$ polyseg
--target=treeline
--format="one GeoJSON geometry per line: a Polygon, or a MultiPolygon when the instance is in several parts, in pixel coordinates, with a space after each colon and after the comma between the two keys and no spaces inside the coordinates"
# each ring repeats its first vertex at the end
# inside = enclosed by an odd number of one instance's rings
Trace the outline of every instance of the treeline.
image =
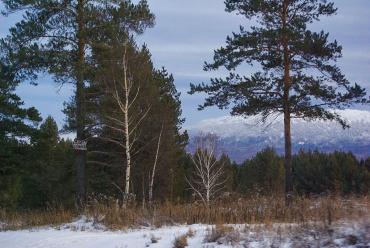
{"type": "Polygon", "coordinates": [[[128,181],[130,185],[127,191],[138,200],[154,200],[158,201],[171,198],[174,193],[176,178],[181,177],[182,171],[177,169],[184,154],[188,138],[187,133],[179,131],[182,124],[180,95],[175,88],[173,76],[164,69],[157,70],[152,63],[150,54],[146,46],[138,47],[132,39],[128,38],[126,43],[115,43],[108,46],[100,45],[94,52],[95,60],[95,70],[84,90],[85,98],[84,119],[84,139],[87,143],[86,151],[74,148],[72,140],[60,138],[60,133],[77,130],[76,118],[77,106],[74,96],[65,106],[64,111],[67,117],[66,125],[60,130],[52,117],[45,118],[44,122],[35,108],[24,108],[22,100],[15,94],[15,89],[21,82],[11,64],[7,64],[8,54],[2,53],[1,78],[5,82],[1,84],[0,113],[0,166],[0,207],[13,208],[44,208],[48,206],[61,206],[74,207],[81,179],[75,161],[77,156],[83,152],[86,165],[82,182],[86,196],[96,197],[98,195],[111,196],[122,201],[128,194],[124,191],[128,181]],[[133,94],[126,98],[129,102],[127,113],[122,105],[125,100],[125,81],[133,94]],[[131,170],[127,171],[127,151],[131,156],[131,170]],[[130,137],[130,142],[126,144],[126,137],[130,137]],[[127,120],[127,132],[124,128],[127,120]]]}
{"type": "MultiPolygon", "coordinates": [[[[315,195],[331,193],[340,194],[366,194],[370,192],[370,158],[363,160],[359,160],[351,153],[342,152],[326,153],[315,151],[300,151],[298,154],[294,155],[292,160],[293,170],[293,179],[295,192],[300,195],[315,195]]],[[[254,194],[259,193],[265,195],[284,192],[284,182],[285,178],[284,167],[284,158],[280,156],[270,147],[258,153],[253,158],[244,162],[240,165],[234,165],[234,179],[233,183],[235,191],[242,194],[254,194]]]]}
{"type": "MultiPolygon", "coordinates": [[[[61,138],[58,133],[58,127],[52,117],[47,117],[36,131],[30,142],[10,142],[6,147],[2,146],[2,161],[6,161],[8,166],[2,166],[0,199],[1,206],[10,209],[34,209],[63,206],[69,208],[75,208],[75,194],[76,172],[73,164],[74,152],[71,140],[61,138]],[[7,151],[6,157],[3,150],[7,151]]],[[[358,160],[352,153],[336,152],[328,154],[317,151],[301,151],[293,157],[293,173],[295,194],[305,196],[334,193],[342,195],[353,194],[368,194],[370,190],[370,158],[363,160],[358,160]]],[[[223,189],[215,199],[227,194],[239,197],[247,197],[259,195],[284,195],[285,176],[284,169],[284,158],[280,156],[271,148],[267,148],[240,164],[234,163],[225,155],[220,156],[217,162],[224,164],[224,175],[227,179],[223,189]]],[[[189,202],[197,198],[186,180],[194,171],[193,155],[177,149],[177,156],[173,156],[173,164],[169,164],[166,159],[160,162],[154,193],[156,201],[189,202]]],[[[89,164],[88,173],[87,193],[90,200],[117,199],[123,201],[122,191],[113,184],[119,185],[122,178],[120,166],[115,166],[113,161],[109,167],[98,163],[89,164]]],[[[149,170],[145,170],[145,166],[150,166],[152,161],[148,158],[148,162],[134,168],[134,176],[132,182],[133,191],[137,202],[148,202],[148,181],[149,170]]],[[[108,160],[104,161],[109,164],[108,160]]]]}
{"type": "MultiPolygon", "coordinates": [[[[30,140],[2,139],[2,144],[0,152],[1,157],[0,190],[0,207],[11,209],[33,209],[63,206],[69,208],[75,208],[76,184],[76,169],[74,165],[75,150],[73,149],[72,140],[61,138],[58,131],[58,126],[52,117],[47,117],[38,128],[34,128],[30,140]]],[[[98,159],[93,152],[88,158],[97,160],[92,163],[88,162],[87,175],[87,193],[90,199],[104,196],[122,200],[122,193],[120,189],[124,183],[124,173],[120,164],[124,158],[110,158],[98,159]]],[[[176,185],[175,178],[180,178],[182,171],[177,169],[184,154],[180,146],[164,147],[174,145],[168,142],[173,141],[174,137],[164,140],[158,164],[158,170],[155,180],[154,196],[157,201],[171,198],[171,194],[179,194],[173,189],[181,187],[176,185]]],[[[135,163],[133,168],[132,191],[136,196],[139,202],[148,197],[148,177],[153,161],[153,143],[148,143],[147,148],[143,148],[142,154],[135,157],[135,163]]],[[[92,143],[91,147],[103,149],[107,147],[103,144],[98,147],[96,143],[92,143]]],[[[119,149],[111,147],[110,151],[120,153],[119,149]]]]}

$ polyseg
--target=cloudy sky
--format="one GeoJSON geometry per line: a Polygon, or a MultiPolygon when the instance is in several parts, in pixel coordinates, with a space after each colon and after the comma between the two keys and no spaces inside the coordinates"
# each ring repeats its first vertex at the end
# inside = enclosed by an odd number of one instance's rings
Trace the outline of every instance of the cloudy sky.
{"type": "MultiPolygon", "coordinates": [[[[148,0],[150,6],[156,17],[156,26],[137,39],[142,43],[146,42],[152,54],[154,62],[157,67],[166,67],[174,76],[178,90],[182,92],[183,114],[187,121],[185,127],[190,126],[204,119],[222,116],[228,113],[212,108],[198,112],[197,105],[203,102],[204,96],[200,95],[190,96],[185,93],[189,90],[189,82],[207,82],[211,76],[220,76],[225,72],[204,72],[202,69],[204,61],[211,61],[213,50],[224,44],[226,36],[233,31],[237,31],[239,25],[250,25],[248,21],[237,15],[224,12],[223,0],[148,0]]],[[[316,30],[322,29],[331,33],[332,39],[337,39],[343,46],[343,57],[339,63],[344,72],[351,81],[357,82],[370,90],[370,17],[369,13],[370,5],[370,0],[334,0],[339,10],[336,16],[324,19],[312,27],[316,30]]],[[[59,124],[63,123],[64,116],[61,112],[64,101],[68,100],[73,91],[70,87],[59,88],[48,78],[40,78],[40,84],[36,87],[25,84],[18,88],[18,93],[28,106],[35,106],[40,110],[43,116],[51,115],[55,117],[59,124]]],[[[0,36],[6,35],[8,27],[18,19],[14,16],[7,18],[0,16],[0,36]]]]}

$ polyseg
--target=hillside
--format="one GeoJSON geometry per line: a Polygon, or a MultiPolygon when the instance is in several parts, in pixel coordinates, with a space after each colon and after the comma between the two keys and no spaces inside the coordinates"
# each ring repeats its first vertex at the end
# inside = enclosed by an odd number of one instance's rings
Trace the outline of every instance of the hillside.
{"type": "MultiPolygon", "coordinates": [[[[226,153],[235,161],[240,162],[254,155],[255,153],[268,146],[272,146],[281,154],[284,148],[283,123],[282,116],[274,117],[269,118],[266,123],[261,123],[261,117],[257,116],[248,118],[228,116],[210,119],[202,121],[198,124],[191,127],[189,131],[191,137],[195,136],[200,132],[210,132],[220,136],[220,142],[219,146],[222,151],[226,153]]],[[[342,117],[347,120],[351,127],[344,130],[338,123],[331,121],[308,121],[300,119],[293,119],[292,124],[292,133],[293,149],[295,153],[300,149],[317,149],[321,151],[330,152],[337,150],[350,151],[360,158],[366,157],[370,155],[370,111],[349,109],[347,110],[336,110],[342,117]]],[[[192,137],[188,148],[191,152],[194,148],[192,137]]]]}

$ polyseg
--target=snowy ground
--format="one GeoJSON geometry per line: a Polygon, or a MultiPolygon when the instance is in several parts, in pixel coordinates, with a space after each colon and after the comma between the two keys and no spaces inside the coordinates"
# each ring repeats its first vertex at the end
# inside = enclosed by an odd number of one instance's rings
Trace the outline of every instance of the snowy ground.
{"type": "MultiPolygon", "coordinates": [[[[142,230],[126,232],[113,232],[91,231],[49,230],[27,231],[6,232],[0,233],[0,247],[5,248],[78,248],[109,248],[154,247],[172,247],[173,242],[176,237],[186,233],[188,229],[187,227],[174,227],[170,228],[163,228],[156,230],[142,230]],[[152,234],[158,240],[156,244],[151,242],[152,234]]],[[[189,241],[190,247],[201,247],[201,238],[200,235],[189,241]]],[[[201,232],[205,228],[198,226],[197,231],[201,232]]]]}
{"type": "Polygon", "coordinates": [[[50,227],[30,230],[8,231],[0,232],[0,248],[127,248],[139,248],[143,247],[162,248],[169,248],[174,247],[174,240],[182,235],[188,234],[190,228],[194,234],[187,238],[188,247],[210,248],[233,247],[294,247],[370,247],[370,225],[365,223],[347,223],[337,224],[330,229],[315,227],[301,227],[297,225],[275,224],[268,227],[260,225],[234,225],[226,228],[226,233],[220,234],[212,230],[213,226],[200,225],[164,227],[156,229],[147,228],[124,231],[106,231],[104,226],[95,224],[84,219],[80,219],[72,223],[55,228],[50,227]]]}

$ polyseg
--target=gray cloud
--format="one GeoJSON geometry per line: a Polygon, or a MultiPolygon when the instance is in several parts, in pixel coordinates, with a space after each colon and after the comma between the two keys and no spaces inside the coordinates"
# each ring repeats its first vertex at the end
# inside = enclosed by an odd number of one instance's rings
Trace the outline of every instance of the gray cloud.
{"type": "MultiPolygon", "coordinates": [[[[206,72],[202,70],[204,61],[210,61],[213,55],[213,50],[225,44],[225,37],[238,29],[239,25],[247,26],[251,24],[240,16],[224,12],[224,0],[147,0],[156,17],[156,26],[138,38],[140,44],[146,42],[153,56],[154,64],[158,67],[164,66],[174,74],[177,88],[182,92],[183,113],[187,120],[186,125],[190,125],[206,118],[222,116],[227,112],[213,108],[200,112],[196,109],[198,104],[202,103],[204,95],[190,96],[186,94],[189,88],[189,82],[197,82],[208,81],[210,77],[225,75],[226,71],[206,72]]],[[[370,5],[370,0],[358,0],[354,1],[342,0],[334,0],[339,10],[335,17],[325,18],[311,27],[316,30],[324,30],[330,32],[332,39],[337,39],[339,43],[343,45],[343,58],[338,62],[350,81],[355,81],[370,89],[370,48],[369,44],[370,38],[370,17],[369,13],[370,5]]],[[[68,90],[61,95],[56,94],[54,85],[44,89],[36,88],[19,89],[27,105],[34,105],[43,112],[54,113],[60,122],[64,118],[60,111],[62,102],[67,100],[72,91],[68,90]],[[31,97],[34,91],[42,92],[36,97],[31,97]],[[45,107],[45,102],[49,102],[48,107],[45,107]],[[40,94],[47,91],[46,95],[40,94]]],[[[0,16],[0,35],[3,36],[7,33],[7,29],[18,19],[14,16],[7,18],[0,16]]],[[[248,73],[249,69],[244,71],[248,73]]]]}

